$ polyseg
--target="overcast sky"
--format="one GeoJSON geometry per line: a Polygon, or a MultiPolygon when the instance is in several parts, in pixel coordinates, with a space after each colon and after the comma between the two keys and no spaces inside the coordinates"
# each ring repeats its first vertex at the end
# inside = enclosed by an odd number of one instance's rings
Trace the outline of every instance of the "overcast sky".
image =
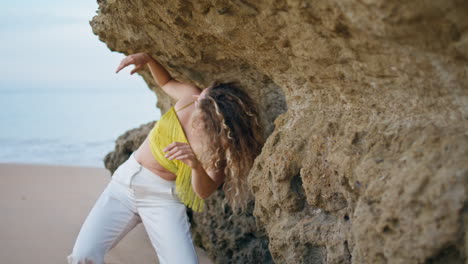
{"type": "Polygon", "coordinates": [[[138,74],[130,75],[133,65],[124,69],[117,74],[114,73],[124,55],[116,52],[112,52],[93,33],[89,22],[96,13],[98,6],[96,0],[40,0],[0,1],[0,32],[1,36],[0,47],[0,90],[49,88],[58,89],[76,88],[83,89],[148,89],[142,78],[138,74]]]}

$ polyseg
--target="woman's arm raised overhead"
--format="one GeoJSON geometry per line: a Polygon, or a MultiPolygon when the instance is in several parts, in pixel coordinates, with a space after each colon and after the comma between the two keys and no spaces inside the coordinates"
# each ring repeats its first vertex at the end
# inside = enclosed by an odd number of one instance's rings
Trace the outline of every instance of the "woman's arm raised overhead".
{"type": "Polygon", "coordinates": [[[116,71],[117,74],[120,70],[129,65],[134,64],[135,68],[131,72],[130,74],[133,74],[147,64],[155,81],[163,90],[166,93],[171,97],[177,100],[177,101],[182,98],[188,96],[201,93],[201,89],[196,86],[192,84],[179,82],[173,79],[169,72],[157,61],[150,56],[149,54],[145,53],[137,53],[129,55],[122,60],[116,71]]]}

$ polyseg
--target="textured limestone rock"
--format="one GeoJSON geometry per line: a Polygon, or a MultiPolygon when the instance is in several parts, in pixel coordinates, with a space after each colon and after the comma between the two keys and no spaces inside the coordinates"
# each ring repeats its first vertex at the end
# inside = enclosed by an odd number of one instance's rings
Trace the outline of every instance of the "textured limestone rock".
{"type": "Polygon", "coordinates": [[[264,233],[264,229],[257,227],[253,215],[254,203],[252,200],[247,210],[243,213],[239,215],[233,215],[229,206],[223,203],[224,195],[221,188],[206,200],[206,210],[201,213],[193,213],[188,210],[191,221],[192,233],[194,237],[194,242],[208,252],[212,260],[216,263],[273,263],[271,255],[268,249],[268,239],[264,233]]]}
{"type": "MultiPolygon", "coordinates": [[[[94,32],[111,50],[128,54],[145,51],[150,53],[171,71],[176,78],[205,86],[214,78],[239,78],[247,90],[262,106],[262,119],[269,137],[249,176],[249,185],[255,196],[254,216],[259,230],[265,229],[273,259],[276,263],[464,263],[468,254],[467,236],[468,130],[468,5],[463,0],[431,1],[372,0],[262,1],[181,1],[110,1],[99,1],[98,15],[90,22],[94,32]]],[[[200,242],[207,245],[225,242],[222,232],[236,232],[218,227],[222,219],[211,220],[208,216],[196,221],[215,230],[216,235],[208,234],[200,242]]],[[[158,105],[164,113],[172,103],[152,81],[149,70],[140,70],[141,75],[158,96],[158,105]]],[[[237,245],[226,244],[234,253],[237,245]]]]}

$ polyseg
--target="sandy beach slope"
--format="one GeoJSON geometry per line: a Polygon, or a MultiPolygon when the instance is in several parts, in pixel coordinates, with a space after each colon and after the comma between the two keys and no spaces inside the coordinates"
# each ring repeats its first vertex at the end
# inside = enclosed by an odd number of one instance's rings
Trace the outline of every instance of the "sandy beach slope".
{"type": "MultiPolygon", "coordinates": [[[[0,263],[9,264],[43,263],[52,264],[66,263],[66,256],[70,254],[76,237],[82,224],[95,202],[110,180],[110,172],[105,169],[65,166],[32,165],[26,164],[10,164],[2,163],[0,167],[0,211],[0,263]]],[[[118,264],[122,263],[157,263],[157,256],[141,223],[136,228],[128,233],[106,256],[106,263],[118,264]]],[[[201,263],[211,263],[201,249],[197,248],[201,263]]]]}

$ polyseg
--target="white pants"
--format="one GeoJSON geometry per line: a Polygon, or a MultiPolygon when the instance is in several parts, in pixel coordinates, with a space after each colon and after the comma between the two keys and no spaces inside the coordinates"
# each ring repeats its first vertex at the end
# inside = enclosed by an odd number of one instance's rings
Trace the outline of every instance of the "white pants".
{"type": "Polygon", "coordinates": [[[75,243],[71,254],[66,257],[69,264],[104,264],[104,254],[115,246],[124,236],[138,224],[142,222],[156,251],[161,264],[198,263],[198,257],[194,248],[185,206],[178,198],[175,193],[175,181],[166,180],[140,165],[135,159],[133,152],[128,160],[119,166],[112,176],[111,180],[94,205],[82,226],[75,243]]]}

